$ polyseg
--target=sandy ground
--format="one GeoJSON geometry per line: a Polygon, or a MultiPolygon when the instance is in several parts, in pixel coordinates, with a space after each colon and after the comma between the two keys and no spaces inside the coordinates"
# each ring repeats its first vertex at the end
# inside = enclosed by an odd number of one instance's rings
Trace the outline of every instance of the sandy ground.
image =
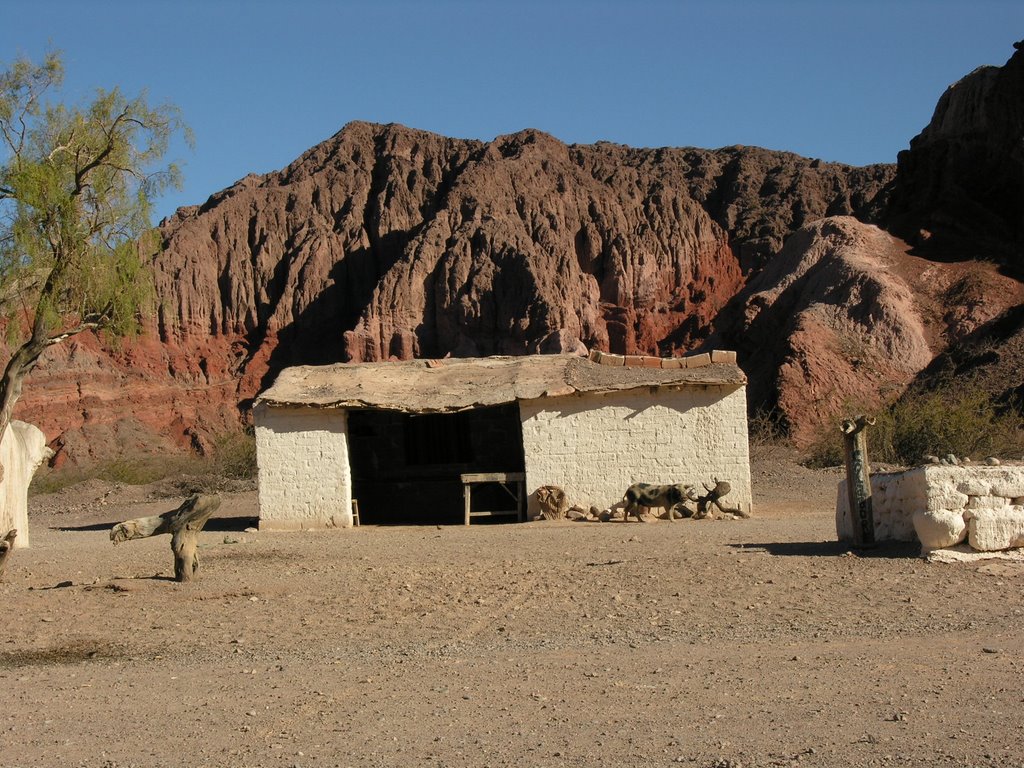
{"type": "Polygon", "coordinates": [[[834,541],[833,512],[837,472],[811,472],[769,453],[754,461],[756,516],[751,520],[360,528],[322,533],[251,533],[255,493],[232,493],[202,536],[200,579],[184,586],[173,582],[168,536],[111,546],[107,531],[118,520],[172,510],[181,498],[151,499],[152,489],[85,485],[31,500],[33,548],[16,551],[0,589],[0,766],[21,766],[707,766],[1024,766],[1024,565],[1017,563],[926,564],[911,547],[882,547],[859,556],[834,541]]]}

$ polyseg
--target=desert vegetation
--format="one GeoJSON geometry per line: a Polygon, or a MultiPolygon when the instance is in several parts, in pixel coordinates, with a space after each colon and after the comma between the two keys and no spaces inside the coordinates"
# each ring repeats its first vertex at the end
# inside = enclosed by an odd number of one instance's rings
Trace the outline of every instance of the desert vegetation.
{"type": "Polygon", "coordinates": [[[146,455],[120,456],[105,462],[82,466],[70,466],[58,469],[46,468],[37,471],[29,490],[30,495],[53,493],[76,484],[95,479],[114,484],[139,486],[155,484],[167,496],[184,495],[229,489],[236,490],[254,485],[256,477],[256,450],[254,434],[251,428],[224,433],[214,440],[212,449],[208,454],[182,453],[158,457],[146,455]]]}
{"type": "MultiPolygon", "coordinates": [[[[853,404],[847,405],[846,412],[870,412],[877,420],[869,435],[869,456],[872,461],[907,466],[926,462],[928,456],[981,459],[989,457],[1020,459],[1024,452],[1024,414],[982,389],[963,382],[949,382],[934,389],[913,387],[885,408],[867,409],[853,404]]],[[[835,466],[844,462],[840,430],[823,428],[817,439],[807,450],[805,460],[808,466],[817,467],[835,466]]]]}

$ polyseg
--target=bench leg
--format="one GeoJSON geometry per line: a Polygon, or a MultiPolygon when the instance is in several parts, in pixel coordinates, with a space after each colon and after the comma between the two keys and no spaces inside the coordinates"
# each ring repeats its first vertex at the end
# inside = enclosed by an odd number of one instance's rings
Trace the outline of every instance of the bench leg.
{"type": "Polygon", "coordinates": [[[471,506],[471,486],[468,484],[464,484],[464,526],[470,526],[471,506]]]}

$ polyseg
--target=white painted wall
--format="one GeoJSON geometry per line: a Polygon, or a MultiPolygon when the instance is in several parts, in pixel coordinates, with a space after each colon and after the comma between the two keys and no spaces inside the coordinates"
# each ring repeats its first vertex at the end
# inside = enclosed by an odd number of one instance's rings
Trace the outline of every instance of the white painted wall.
{"type": "Polygon", "coordinates": [[[258,466],[260,528],[270,530],[301,530],[352,526],[351,487],[347,426],[347,412],[343,409],[324,409],[269,407],[261,403],[254,412],[258,466]]]}
{"type": "Polygon", "coordinates": [[[536,489],[543,485],[558,485],[565,490],[570,504],[605,508],[622,500],[626,488],[634,482],[712,484],[714,477],[730,482],[733,492],[722,501],[750,512],[752,508],[745,388],[734,386],[693,386],[682,389],[646,389],[604,394],[573,395],[520,402],[525,456],[526,481],[531,515],[537,510],[536,489]]]}
{"type": "Polygon", "coordinates": [[[18,535],[14,542],[14,549],[27,548],[30,543],[27,507],[27,495],[29,486],[36,469],[54,453],[47,447],[44,433],[36,426],[25,422],[12,420],[0,441],[0,459],[4,468],[3,477],[0,481],[0,538],[12,529],[17,529],[18,535]]]}

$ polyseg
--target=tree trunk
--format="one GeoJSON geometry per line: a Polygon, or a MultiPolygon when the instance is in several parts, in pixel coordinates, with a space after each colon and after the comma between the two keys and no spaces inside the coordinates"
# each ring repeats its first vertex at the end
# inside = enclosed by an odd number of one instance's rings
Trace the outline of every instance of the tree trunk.
{"type": "MultiPolygon", "coordinates": [[[[47,345],[46,327],[41,317],[37,316],[32,337],[15,352],[8,362],[0,379],[0,440],[3,437],[13,417],[14,408],[21,395],[24,378],[33,368],[47,345]]],[[[5,469],[0,461],[0,481],[4,479],[5,469]]]]}
{"type": "Polygon", "coordinates": [[[860,415],[852,419],[844,419],[840,426],[844,437],[844,447],[847,483],[848,502],[853,532],[853,547],[858,548],[868,548],[875,545],[872,493],[867,448],[866,427],[875,425],[875,418],[860,415]]]}
{"type": "Polygon", "coordinates": [[[221,503],[220,497],[215,495],[193,495],[178,508],[160,515],[129,520],[116,525],[111,529],[110,537],[114,545],[129,540],[167,533],[172,534],[171,547],[174,558],[175,580],[179,582],[190,581],[199,570],[199,561],[197,552],[198,534],[221,503]]]}

